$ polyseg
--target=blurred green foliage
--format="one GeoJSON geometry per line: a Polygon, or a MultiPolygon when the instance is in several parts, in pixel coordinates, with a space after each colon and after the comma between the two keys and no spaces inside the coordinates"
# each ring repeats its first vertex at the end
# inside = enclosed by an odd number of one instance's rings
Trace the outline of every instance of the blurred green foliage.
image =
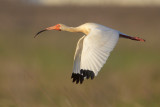
{"type": "MultiPolygon", "coordinates": [[[[159,12],[160,8],[156,7],[145,7],[141,8],[135,7],[39,7],[10,4],[8,10],[3,9],[0,18],[5,21],[1,23],[0,40],[0,107],[76,107],[159,107],[160,105],[160,48],[159,36],[160,32],[160,24],[158,21],[160,18],[159,12]],[[73,33],[53,31],[43,33],[38,38],[34,39],[33,37],[36,32],[46,27],[59,23],[63,23],[73,27],[88,21],[102,24],[119,30],[130,35],[137,35],[147,40],[145,43],[133,41],[125,39],[120,39],[116,47],[110,56],[107,62],[94,80],[85,80],[82,85],[73,84],[70,78],[72,71],[74,51],[75,51],[77,40],[84,34],[78,33],[73,33]]],[[[5,8],[4,4],[1,8],[5,8]]]]}

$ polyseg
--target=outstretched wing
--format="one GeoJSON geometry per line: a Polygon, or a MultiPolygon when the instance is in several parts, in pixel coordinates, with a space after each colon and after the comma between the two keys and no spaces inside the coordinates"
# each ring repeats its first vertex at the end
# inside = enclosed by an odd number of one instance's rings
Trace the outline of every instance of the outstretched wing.
{"type": "Polygon", "coordinates": [[[75,57],[74,66],[74,70],[72,74],[73,82],[80,83],[78,82],[82,83],[84,79],[85,78],[89,79],[89,78],[93,79],[95,75],[96,77],[98,73],[105,63],[109,56],[111,51],[112,51],[115,46],[117,42],[119,37],[119,33],[117,31],[113,30],[108,30],[96,29],[92,29],[88,35],[87,36],[80,39],[78,44],[77,47],[75,57]]]}
{"type": "Polygon", "coordinates": [[[80,38],[77,44],[77,45],[74,57],[74,61],[73,72],[77,74],[78,73],[80,72],[81,59],[81,55],[83,46],[83,41],[85,37],[84,35],[82,38],[80,38]]]}

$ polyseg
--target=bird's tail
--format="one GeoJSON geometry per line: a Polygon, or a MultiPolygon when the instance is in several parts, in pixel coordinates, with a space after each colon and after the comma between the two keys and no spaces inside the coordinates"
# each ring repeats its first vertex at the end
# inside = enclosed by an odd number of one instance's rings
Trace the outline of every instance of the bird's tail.
{"type": "Polygon", "coordinates": [[[139,37],[134,37],[123,34],[119,34],[119,36],[125,38],[133,40],[145,42],[146,40],[143,39],[139,37]]]}

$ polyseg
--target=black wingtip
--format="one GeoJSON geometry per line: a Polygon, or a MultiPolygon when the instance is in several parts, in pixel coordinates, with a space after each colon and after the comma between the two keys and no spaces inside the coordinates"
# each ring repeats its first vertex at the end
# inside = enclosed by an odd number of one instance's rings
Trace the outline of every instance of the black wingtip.
{"type": "Polygon", "coordinates": [[[84,75],[82,76],[86,77],[88,80],[89,78],[94,79],[95,75],[93,71],[89,70],[85,70],[81,69],[80,72],[84,75]]]}
{"type": "Polygon", "coordinates": [[[76,84],[80,83],[81,85],[83,83],[84,79],[83,75],[74,73],[72,73],[71,80],[73,77],[73,81],[71,82],[76,82],[76,84]]]}
{"type": "Polygon", "coordinates": [[[94,72],[89,70],[85,70],[81,69],[80,72],[80,74],[72,73],[71,79],[73,79],[72,83],[73,82],[76,82],[76,84],[80,83],[81,85],[83,83],[85,76],[87,79],[91,78],[93,80],[95,76],[94,72]]]}

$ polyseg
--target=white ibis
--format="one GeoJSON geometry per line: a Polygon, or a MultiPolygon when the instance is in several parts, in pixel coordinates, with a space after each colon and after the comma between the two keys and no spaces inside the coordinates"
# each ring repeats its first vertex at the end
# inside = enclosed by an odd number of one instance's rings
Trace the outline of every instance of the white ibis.
{"type": "Polygon", "coordinates": [[[54,26],[49,27],[39,32],[35,35],[35,37],[40,33],[45,31],[54,30],[62,31],[75,32],[80,32],[84,33],[84,37],[80,38],[77,44],[76,51],[74,57],[74,61],[73,72],[71,78],[74,80],[72,81],[78,83],[82,84],[85,78],[87,79],[91,78],[92,79],[96,76],[105,63],[109,56],[111,51],[112,51],[116,44],[119,38],[120,37],[138,41],[140,41],[144,42],[146,40],[142,39],[143,38],[129,36],[118,31],[99,24],[93,23],[86,23],[77,27],[69,27],[63,24],[58,24],[54,26]]]}

